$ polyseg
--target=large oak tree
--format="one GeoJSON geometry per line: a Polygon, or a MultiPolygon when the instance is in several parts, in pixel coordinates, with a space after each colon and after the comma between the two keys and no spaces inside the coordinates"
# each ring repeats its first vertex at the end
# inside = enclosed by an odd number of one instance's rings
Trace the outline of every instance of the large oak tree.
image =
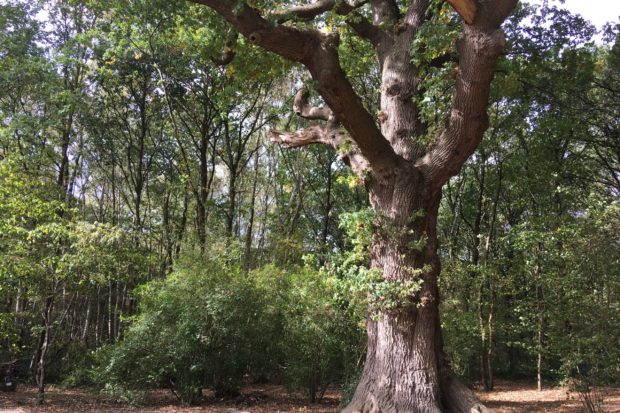
{"type": "Polygon", "coordinates": [[[407,412],[473,412],[486,410],[471,392],[455,378],[443,351],[438,309],[439,295],[437,280],[440,270],[436,226],[442,187],[458,171],[480,142],[488,124],[487,108],[490,86],[496,62],[505,42],[501,26],[518,0],[447,0],[463,20],[454,73],[456,78],[451,105],[439,127],[430,128],[423,119],[416,97],[423,93],[421,71],[411,57],[412,45],[429,14],[430,0],[320,0],[308,4],[296,2],[290,7],[259,5],[232,0],[192,0],[209,7],[222,16],[239,32],[256,45],[306,67],[327,107],[310,106],[308,90],[303,89],[296,94],[294,109],[299,116],[317,121],[314,125],[293,133],[273,132],[272,141],[290,147],[321,143],[333,146],[365,183],[373,206],[382,224],[376,227],[370,250],[372,267],[380,270],[384,281],[395,286],[416,285],[404,302],[368,319],[368,348],[364,371],[354,396],[344,412],[402,413],[407,412]],[[342,69],[339,54],[339,34],[326,30],[321,16],[329,12],[340,15],[354,32],[374,46],[381,74],[381,111],[375,116],[366,109],[342,69]]]}

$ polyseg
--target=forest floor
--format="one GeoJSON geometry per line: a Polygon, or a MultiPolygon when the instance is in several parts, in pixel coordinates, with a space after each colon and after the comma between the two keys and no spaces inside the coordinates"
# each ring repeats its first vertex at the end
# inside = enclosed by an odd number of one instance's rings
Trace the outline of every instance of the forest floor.
{"type": "MultiPolygon", "coordinates": [[[[35,404],[36,392],[35,387],[22,385],[16,393],[0,393],[0,413],[93,413],[97,412],[126,413],[189,413],[193,412],[214,413],[295,413],[303,412],[328,413],[338,412],[339,394],[336,390],[327,392],[321,403],[308,404],[302,395],[287,392],[280,386],[268,385],[252,386],[244,388],[241,396],[237,400],[227,402],[214,399],[212,395],[207,394],[207,400],[201,406],[185,407],[180,405],[170,391],[162,390],[151,393],[142,407],[134,407],[113,403],[104,397],[79,389],[68,389],[50,386],[46,395],[46,403],[38,408],[35,404]]],[[[542,412],[579,413],[583,410],[577,393],[568,392],[566,388],[550,388],[539,392],[530,384],[500,381],[493,392],[477,392],[492,412],[505,413],[529,413],[542,412]]],[[[605,388],[600,390],[604,397],[605,413],[620,413],[620,389],[605,388]]]]}

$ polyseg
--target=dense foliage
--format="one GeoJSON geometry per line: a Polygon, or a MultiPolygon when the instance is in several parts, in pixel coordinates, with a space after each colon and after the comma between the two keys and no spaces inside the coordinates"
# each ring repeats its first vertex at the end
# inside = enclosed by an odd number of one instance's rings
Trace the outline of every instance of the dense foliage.
{"type": "Polygon", "coordinates": [[[208,386],[214,388],[216,397],[235,396],[245,380],[284,383],[292,389],[303,389],[311,400],[322,397],[328,385],[339,383],[354,373],[361,341],[360,329],[346,307],[336,301],[338,282],[308,268],[296,267],[283,270],[271,265],[246,273],[234,260],[234,255],[226,251],[231,245],[216,245],[209,251],[211,258],[196,260],[185,258],[180,261],[177,269],[164,280],[156,280],[141,286],[138,292],[140,311],[127,330],[124,340],[117,344],[100,349],[96,355],[98,366],[94,373],[96,382],[112,395],[134,401],[141,390],[169,385],[184,402],[192,403],[202,399],[202,388],[208,386]]]}

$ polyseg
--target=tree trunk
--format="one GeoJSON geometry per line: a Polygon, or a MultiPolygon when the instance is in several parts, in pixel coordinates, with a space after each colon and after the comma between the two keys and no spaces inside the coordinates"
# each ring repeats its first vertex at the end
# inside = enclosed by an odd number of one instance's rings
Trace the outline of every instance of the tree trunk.
{"type": "Polygon", "coordinates": [[[536,338],[537,346],[537,390],[542,392],[542,377],[543,345],[543,336],[544,314],[543,295],[542,288],[539,284],[536,288],[538,317],[537,322],[537,340],[536,338]]]}
{"type": "Polygon", "coordinates": [[[412,276],[419,277],[424,281],[420,291],[393,311],[386,312],[368,318],[368,350],[364,370],[354,397],[344,412],[402,413],[407,412],[442,412],[446,411],[467,412],[486,411],[483,406],[479,405],[472,392],[454,378],[445,354],[442,349],[442,338],[439,320],[439,296],[437,280],[440,270],[436,224],[441,192],[429,192],[425,187],[422,176],[404,168],[399,176],[394,177],[394,185],[390,188],[378,185],[370,189],[370,198],[374,207],[382,216],[383,225],[371,250],[373,268],[382,269],[385,281],[410,280],[412,276]],[[392,227],[397,230],[386,229],[392,227]]]}
{"type": "Polygon", "coordinates": [[[253,180],[250,203],[250,208],[245,238],[244,266],[246,271],[250,269],[252,262],[252,253],[253,231],[255,215],[256,199],[258,185],[259,157],[258,144],[254,156],[254,169],[253,180]]]}
{"type": "Polygon", "coordinates": [[[200,247],[201,255],[204,255],[206,247],[207,217],[208,212],[207,207],[209,188],[209,175],[207,157],[208,141],[208,137],[203,135],[199,147],[199,187],[197,195],[196,209],[197,217],[197,234],[200,247]]]}
{"type": "MultiPolygon", "coordinates": [[[[183,206],[180,222],[177,228],[176,237],[176,241],[175,254],[174,259],[178,259],[180,255],[182,245],[186,227],[187,223],[188,208],[189,202],[189,194],[187,186],[184,191],[183,206]]],[[[202,254],[202,248],[201,251],[202,254]]]]}
{"type": "Polygon", "coordinates": [[[493,390],[494,388],[493,357],[494,359],[494,327],[493,327],[495,308],[495,294],[493,282],[491,279],[489,282],[489,312],[487,321],[488,329],[488,339],[487,362],[488,380],[489,386],[489,390],[493,390]]]}
{"type": "Polygon", "coordinates": [[[225,233],[228,238],[232,238],[233,234],[233,229],[235,217],[236,207],[236,191],[237,171],[229,170],[228,195],[228,203],[226,213],[226,226],[225,233]]]}
{"type": "Polygon", "coordinates": [[[333,161],[331,158],[326,164],[326,170],[327,176],[325,200],[321,236],[320,264],[323,264],[327,256],[329,248],[328,244],[328,240],[330,221],[330,216],[333,205],[332,204],[332,191],[334,176],[332,169],[333,161]]]}
{"type": "Polygon", "coordinates": [[[87,299],[87,307],[84,321],[84,325],[80,339],[82,342],[86,343],[87,341],[89,328],[90,324],[91,314],[92,301],[90,295],[87,299]]]}
{"type": "Polygon", "coordinates": [[[50,340],[50,333],[52,320],[51,319],[54,302],[54,295],[50,295],[46,300],[44,309],[43,310],[43,329],[41,333],[39,345],[36,354],[36,370],[35,379],[37,387],[37,404],[41,404],[44,402],[45,388],[45,371],[47,352],[49,348],[50,340]]]}

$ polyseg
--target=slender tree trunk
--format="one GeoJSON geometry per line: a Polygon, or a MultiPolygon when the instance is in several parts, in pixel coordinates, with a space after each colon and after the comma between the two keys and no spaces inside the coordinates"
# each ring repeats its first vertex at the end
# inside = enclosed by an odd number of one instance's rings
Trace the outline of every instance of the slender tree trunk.
{"type": "Polygon", "coordinates": [[[108,327],[108,342],[111,342],[113,335],[113,320],[112,299],[112,281],[111,278],[108,282],[108,327]]]}
{"type": "Polygon", "coordinates": [[[111,222],[113,226],[116,226],[118,222],[118,217],[116,191],[117,193],[116,186],[116,164],[114,160],[113,161],[112,168],[111,175],[111,181],[112,213],[111,222]]]}
{"type": "MultiPolygon", "coordinates": [[[[488,335],[486,358],[487,370],[487,378],[488,390],[493,390],[494,386],[493,360],[494,354],[494,329],[493,325],[495,312],[495,289],[493,273],[489,272],[487,274],[488,304],[487,329],[488,335]]],[[[498,155],[495,160],[497,167],[497,186],[493,201],[491,213],[491,220],[489,224],[489,231],[486,238],[483,257],[483,263],[485,267],[488,263],[495,234],[495,227],[497,220],[497,210],[502,189],[503,177],[501,160],[498,155]]]]}
{"type": "Polygon", "coordinates": [[[178,226],[176,237],[175,259],[178,259],[180,255],[181,249],[182,244],[186,228],[187,222],[188,209],[189,201],[189,190],[186,186],[183,201],[183,209],[180,222],[178,226]]]}
{"type": "Polygon", "coordinates": [[[478,303],[478,318],[480,342],[479,354],[480,376],[485,390],[488,391],[491,389],[489,381],[489,373],[488,369],[489,365],[488,358],[488,353],[489,349],[488,344],[486,318],[484,312],[484,290],[486,274],[481,274],[481,280],[479,280],[478,303]]]}
{"type": "Polygon", "coordinates": [[[229,169],[228,196],[228,203],[226,215],[226,236],[230,238],[233,236],[233,228],[235,219],[236,205],[236,186],[237,176],[235,171],[229,169]]]}
{"type": "Polygon", "coordinates": [[[171,271],[173,263],[173,251],[175,240],[175,235],[172,229],[171,219],[170,204],[171,192],[169,188],[166,188],[164,196],[164,200],[162,210],[162,224],[164,233],[162,239],[164,251],[164,255],[161,260],[161,267],[160,271],[162,278],[171,271]]]}
{"type": "Polygon", "coordinates": [[[250,204],[250,212],[246,232],[244,261],[246,270],[249,269],[252,263],[252,252],[253,230],[255,214],[256,198],[258,187],[259,156],[258,146],[254,155],[254,169],[253,180],[250,204]]]}
{"type": "Polygon", "coordinates": [[[87,307],[84,322],[84,326],[82,331],[81,338],[80,338],[82,342],[86,342],[88,336],[88,332],[90,324],[91,314],[92,301],[90,297],[90,295],[87,300],[87,307]]]}
{"type": "Polygon", "coordinates": [[[209,174],[207,158],[208,138],[204,135],[200,142],[199,149],[199,159],[200,163],[199,170],[199,186],[196,206],[197,210],[197,233],[200,246],[201,255],[204,254],[206,246],[207,212],[206,204],[208,200],[209,186],[209,174]]]}
{"type": "Polygon", "coordinates": [[[49,348],[50,341],[51,323],[52,312],[54,304],[54,296],[52,295],[46,299],[45,306],[43,310],[43,330],[41,334],[40,344],[37,352],[36,369],[35,379],[37,386],[37,404],[41,404],[44,402],[45,392],[45,372],[47,352],[49,348]]]}
{"type": "Polygon", "coordinates": [[[123,281],[123,286],[119,297],[119,286],[117,282],[117,306],[116,304],[118,314],[117,315],[116,329],[115,336],[115,341],[118,342],[122,339],[122,331],[121,320],[123,316],[123,310],[126,296],[127,292],[127,283],[123,281]]]}
{"type": "Polygon", "coordinates": [[[485,390],[491,390],[489,381],[488,342],[485,308],[485,289],[487,282],[487,275],[485,269],[481,267],[480,241],[482,220],[484,213],[484,198],[486,179],[486,163],[485,165],[486,154],[482,150],[480,153],[481,162],[479,171],[476,169],[476,176],[478,183],[478,196],[476,214],[472,227],[472,264],[474,268],[472,272],[473,277],[478,279],[478,295],[477,306],[480,342],[479,355],[480,378],[485,390]]]}
{"type": "Polygon", "coordinates": [[[489,287],[489,311],[487,325],[488,323],[488,341],[487,362],[488,382],[489,386],[489,390],[494,390],[494,374],[493,369],[494,347],[494,326],[493,326],[495,310],[495,295],[494,286],[491,279],[489,287]]]}
{"type": "Polygon", "coordinates": [[[325,257],[328,251],[328,237],[329,231],[330,217],[332,206],[332,198],[333,176],[332,167],[333,161],[331,158],[326,165],[327,181],[322,227],[321,238],[321,264],[325,259],[325,257]]]}
{"type": "Polygon", "coordinates": [[[543,351],[543,336],[544,316],[544,312],[543,295],[542,288],[539,283],[536,288],[537,300],[537,310],[538,314],[537,325],[537,336],[536,340],[537,346],[537,387],[538,391],[542,391],[542,373],[543,351]]]}

